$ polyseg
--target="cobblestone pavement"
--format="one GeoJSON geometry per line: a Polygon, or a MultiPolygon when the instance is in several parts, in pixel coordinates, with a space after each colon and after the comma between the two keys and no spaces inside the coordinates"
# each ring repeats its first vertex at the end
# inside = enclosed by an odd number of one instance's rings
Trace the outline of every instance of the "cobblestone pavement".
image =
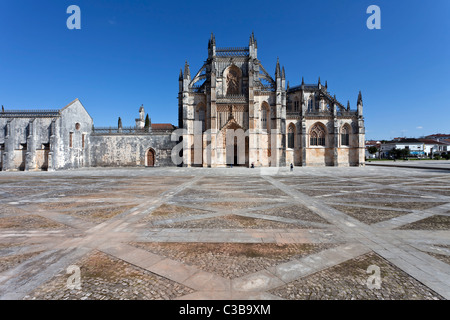
{"type": "Polygon", "coordinates": [[[449,171],[367,166],[360,168],[296,168],[291,173],[287,167],[275,170],[240,168],[178,168],[86,169],[52,172],[0,172],[0,299],[9,299],[315,299],[450,299],[450,194],[449,171]],[[80,288],[69,288],[68,281],[79,275],[68,271],[69,266],[79,268],[80,288]],[[380,288],[370,287],[379,279],[380,288]],[[380,274],[372,273],[374,267],[380,274]]]}
{"type": "Polygon", "coordinates": [[[104,253],[96,251],[90,254],[77,263],[83,276],[81,289],[67,287],[67,275],[63,272],[57,275],[51,282],[47,283],[33,291],[32,294],[25,296],[24,299],[29,300],[41,299],[64,300],[108,300],[112,299],[127,300],[131,299],[136,300],[173,299],[193,292],[193,290],[171,280],[159,276],[141,268],[136,267],[119,259],[110,256],[104,253]]]}
{"type": "Polygon", "coordinates": [[[184,263],[195,266],[202,270],[213,273],[228,279],[233,279],[265,269],[293,259],[315,253],[333,246],[332,244],[288,244],[266,243],[179,243],[134,243],[135,246],[143,249],[175,260],[184,263]]]}
{"type": "Polygon", "coordinates": [[[367,300],[380,299],[384,300],[388,299],[401,300],[438,300],[443,298],[419,282],[374,253],[369,253],[324,270],[318,272],[314,274],[297,280],[271,291],[271,293],[286,299],[309,299],[313,300],[330,299],[330,297],[341,300],[367,300]],[[380,288],[373,287],[372,289],[368,289],[367,284],[368,277],[366,272],[367,268],[372,265],[377,265],[380,269],[380,288]]]}

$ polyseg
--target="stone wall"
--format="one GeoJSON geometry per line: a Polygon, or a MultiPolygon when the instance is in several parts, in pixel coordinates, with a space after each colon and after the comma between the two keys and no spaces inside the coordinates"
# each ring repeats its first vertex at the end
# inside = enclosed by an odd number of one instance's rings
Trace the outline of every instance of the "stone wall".
{"type": "Polygon", "coordinates": [[[90,166],[102,166],[115,167],[122,166],[126,167],[147,166],[147,156],[150,149],[154,152],[155,166],[175,166],[171,158],[171,153],[177,142],[171,141],[171,133],[165,133],[161,134],[155,133],[138,135],[121,135],[117,134],[111,135],[90,135],[89,142],[90,166]]]}

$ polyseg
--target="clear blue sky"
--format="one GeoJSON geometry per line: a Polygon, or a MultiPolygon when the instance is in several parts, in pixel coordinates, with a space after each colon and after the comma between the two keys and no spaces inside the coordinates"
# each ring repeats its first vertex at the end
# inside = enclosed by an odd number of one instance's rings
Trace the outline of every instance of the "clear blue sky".
{"type": "Polygon", "coordinates": [[[132,126],[142,103],[154,123],[178,123],[177,114],[178,74],[186,59],[191,64],[191,73],[196,73],[207,57],[207,44],[211,32],[215,32],[217,46],[247,46],[250,34],[254,30],[258,43],[258,57],[267,70],[274,75],[277,56],[286,70],[286,76],[292,86],[300,83],[302,75],[307,83],[316,83],[319,75],[323,83],[327,79],[329,91],[345,104],[349,99],[353,110],[356,106],[357,95],[360,89],[363,95],[367,139],[388,139],[399,136],[415,137],[434,133],[450,133],[450,0],[418,1],[385,0],[253,1],[182,1],[30,0],[0,0],[0,103],[7,109],[59,109],[78,97],[93,118],[96,126],[116,126],[118,117],[122,118],[124,126],[132,126]],[[370,30],[366,27],[367,7],[373,3],[381,8],[381,30],[370,30]],[[81,30],[67,30],[67,7],[72,4],[78,5],[81,10],[81,30]]]}

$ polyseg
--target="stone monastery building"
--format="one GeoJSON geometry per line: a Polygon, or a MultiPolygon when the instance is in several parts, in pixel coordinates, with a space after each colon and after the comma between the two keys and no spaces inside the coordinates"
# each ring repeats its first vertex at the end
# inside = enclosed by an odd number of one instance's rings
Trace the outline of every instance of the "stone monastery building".
{"type": "Polygon", "coordinates": [[[145,123],[145,112],[142,105],[134,128],[123,128],[120,124],[114,128],[96,128],[92,118],[78,99],[59,110],[1,110],[0,115],[0,170],[52,170],[101,166],[190,166],[223,167],[230,165],[253,166],[317,166],[363,166],[365,157],[365,143],[362,95],[359,93],[356,110],[351,110],[349,101],[345,107],[328,90],[327,83],[305,84],[303,80],[301,84],[291,87],[286,83],[285,69],[276,61],[274,78],[269,74],[257,57],[257,42],[252,32],[248,47],[217,48],[214,34],[209,39],[207,60],[197,73],[192,75],[187,61],[179,76],[178,113],[178,125],[145,123]]]}

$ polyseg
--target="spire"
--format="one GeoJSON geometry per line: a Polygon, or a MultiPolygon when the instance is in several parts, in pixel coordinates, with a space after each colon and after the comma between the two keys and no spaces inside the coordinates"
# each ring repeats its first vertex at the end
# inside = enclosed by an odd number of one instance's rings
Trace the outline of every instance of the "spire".
{"type": "Polygon", "coordinates": [[[181,68],[180,67],[180,72],[179,79],[180,81],[183,80],[183,73],[181,68]]]}
{"type": "Polygon", "coordinates": [[[251,42],[256,49],[257,47],[257,42],[254,35],[254,31],[253,30],[250,38],[250,40],[251,42]]]}
{"type": "Polygon", "coordinates": [[[184,79],[190,79],[190,72],[189,65],[187,61],[187,59],[185,63],[184,74],[184,79]]]}
{"type": "Polygon", "coordinates": [[[304,77],[302,75],[302,81],[301,85],[304,85],[304,77]]]}
{"type": "Polygon", "coordinates": [[[282,70],[282,74],[281,75],[282,79],[285,79],[285,69],[283,65],[282,70]]]}
{"type": "Polygon", "coordinates": [[[277,56],[277,61],[275,75],[276,77],[280,77],[280,72],[281,74],[280,69],[279,59],[277,56]]]}
{"type": "Polygon", "coordinates": [[[350,111],[350,103],[348,99],[347,106],[347,111],[350,111]]]}
{"type": "Polygon", "coordinates": [[[320,77],[319,75],[318,84],[320,85],[321,84],[320,77]]]}
{"type": "Polygon", "coordinates": [[[325,83],[325,87],[327,90],[328,85],[327,87],[327,80],[325,83]]]}
{"type": "Polygon", "coordinates": [[[357,104],[357,113],[359,117],[362,117],[363,113],[363,104],[361,91],[359,91],[358,99],[357,104]]]}
{"type": "Polygon", "coordinates": [[[208,58],[213,58],[211,57],[215,56],[216,46],[215,37],[213,33],[211,31],[211,35],[209,40],[208,41],[208,58]]]}
{"type": "Polygon", "coordinates": [[[290,85],[288,80],[287,85],[287,90],[291,89],[290,88],[290,85]]]}

